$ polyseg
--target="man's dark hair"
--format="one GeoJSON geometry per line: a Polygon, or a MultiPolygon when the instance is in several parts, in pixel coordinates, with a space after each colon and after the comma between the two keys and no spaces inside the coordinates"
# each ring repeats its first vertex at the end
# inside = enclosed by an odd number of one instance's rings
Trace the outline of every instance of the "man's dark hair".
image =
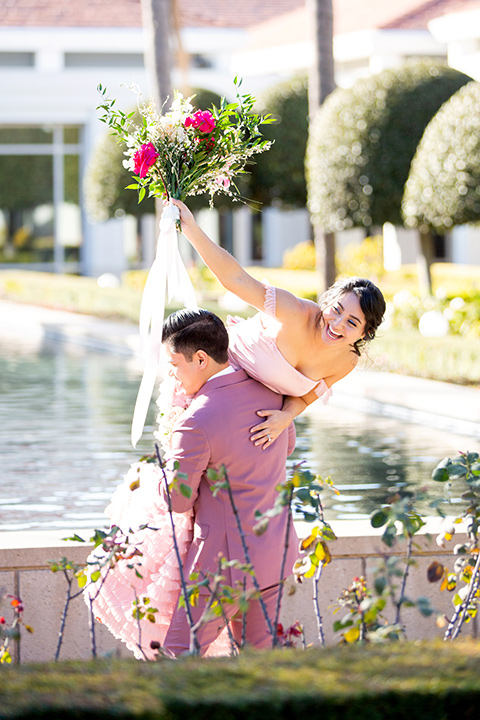
{"type": "Polygon", "coordinates": [[[194,354],[197,350],[202,350],[216,362],[220,364],[228,362],[228,335],[222,320],[213,313],[203,309],[195,310],[181,309],[171,314],[165,321],[163,325],[162,338],[162,343],[168,343],[174,353],[182,353],[190,363],[194,354]]]}

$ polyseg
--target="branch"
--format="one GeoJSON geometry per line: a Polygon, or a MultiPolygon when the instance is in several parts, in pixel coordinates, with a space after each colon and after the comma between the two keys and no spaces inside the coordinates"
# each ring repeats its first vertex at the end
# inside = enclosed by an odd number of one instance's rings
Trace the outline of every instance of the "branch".
{"type": "Polygon", "coordinates": [[[190,652],[197,655],[200,649],[196,636],[196,631],[193,630],[194,626],[188,596],[181,557],[178,546],[172,508],[170,491],[163,461],[162,461],[158,445],[155,442],[155,448],[157,457],[165,485],[167,498],[167,507],[170,519],[174,549],[179,569],[182,593],[185,601],[185,610],[191,633],[191,639],[190,652]]]}
{"type": "Polygon", "coordinates": [[[278,638],[277,631],[279,620],[282,596],[283,596],[284,582],[284,573],[289,543],[289,537],[291,524],[292,514],[291,506],[293,494],[293,485],[292,483],[289,494],[287,509],[287,522],[286,526],[284,548],[280,570],[279,587],[276,606],[274,626],[275,632],[272,647],[276,646],[278,642],[278,638]]]}
{"type": "Polygon", "coordinates": [[[275,635],[269,615],[263,598],[261,594],[261,590],[252,564],[250,558],[245,536],[241,523],[237,507],[234,501],[233,495],[227,473],[226,468],[222,466],[225,478],[226,486],[231,504],[235,517],[238,531],[240,535],[246,563],[252,567],[252,580],[255,588],[259,596],[259,600],[267,625],[267,626],[273,641],[275,635]]]}

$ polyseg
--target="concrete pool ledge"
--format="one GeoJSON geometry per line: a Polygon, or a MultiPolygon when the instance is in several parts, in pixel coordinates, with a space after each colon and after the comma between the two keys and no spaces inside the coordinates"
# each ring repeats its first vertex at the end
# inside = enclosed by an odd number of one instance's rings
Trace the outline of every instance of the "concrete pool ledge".
{"type": "MultiPolygon", "coordinates": [[[[48,562],[65,557],[73,563],[83,564],[91,547],[88,543],[65,542],[61,539],[74,533],[68,530],[52,531],[6,532],[0,534],[0,584],[7,592],[19,595],[25,605],[24,621],[35,629],[33,635],[24,631],[14,653],[14,662],[47,662],[54,658],[62,613],[66,599],[67,583],[61,572],[51,573],[48,562]]],[[[401,556],[406,549],[403,541],[395,551],[389,551],[379,538],[381,530],[373,530],[367,520],[331,522],[338,539],[329,543],[333,561],[324,569],[319,586],[319,601],[327,644],[337,643],[338,638],[332,631],[333,622],[344,614],[333,615],[333,609],[341,592],[350,585],[354,577],[366,576],[369,587],[373,587],[375,567],[387,553],[401,556]]],[[[415,540],[414,563],[411,568],[407,586],[407,595],[414,599],[423,596],[429,597],[438,612],[448,615],[452,612],[452,594],[439,592],[438,584],[429,584],[426,580],[426,569],[433,559],[451,568],[453,564],[452,548],[465,537],[457,533],[444,549],[437,546],[434,536],[442,529],[442,520],[431,517],[415,540]]],[[[312,583],[308,579],[299,585],[290,576],[286,583],[281,618],[284,628],[298,621],[304,625],[307,643],[318,644],[318,637],[312,599],[312,583]]],[[[86,659],[91,656],[87,608],[81,596],[71,602],[60,659],[86,659]]],[[[437,627],[435,617],[423,618],[416,609],[407,608],[402,615],[409,638],[443,637],[444,629],[437,627]]],[[[95,623],[98,655],[113,654],[125,657],[131,656],[122,643],[114,639],[106,628],[95,623]]],[[[310,524],[295,523],[297,534],[302,537],[309,533],[310,524]]],[[[462,631],[468,635],[475,630],[472,622],[462,631]]],[[[77,532],[84,539],[91,535],[88,530],[82,529],[77,532]]],[[[394,612],[389,607],[384,617],[391,619],[394,612]]],[[[8,616],[8,607],[3,607],[2,613],[8,616]]]]}

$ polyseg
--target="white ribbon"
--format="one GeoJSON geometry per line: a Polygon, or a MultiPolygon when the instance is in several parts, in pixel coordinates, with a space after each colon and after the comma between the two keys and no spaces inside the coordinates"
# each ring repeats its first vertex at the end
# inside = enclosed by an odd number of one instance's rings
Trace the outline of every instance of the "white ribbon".
{"type": "Polygon", "coordinates": [[[156,251],[156,256],[147,278],[141,304],[139,324],[140,342],[140,351],[145,360],[145,367],[138,393],[133,416],[131,435],[132,444],[135,448],[142,434],[153,390],[155,386],[160,358],[166,291],[169,304],[174,297],[183,301],[184,306],[190,309],[198,309],[193,287],[178,249],[178,239],[175,222],[180,218],[179,210],[174,204],[169,204],[164,207],[160,223],[160,231],[156,251]]]}

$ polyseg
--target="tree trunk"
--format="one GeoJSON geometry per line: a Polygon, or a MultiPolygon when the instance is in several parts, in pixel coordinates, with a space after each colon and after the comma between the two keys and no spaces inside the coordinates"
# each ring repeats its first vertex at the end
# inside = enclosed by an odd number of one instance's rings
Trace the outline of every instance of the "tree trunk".
{"type": "Polygon", "coordinates": [[[432,232],[419,232],[419,240],[420,250],[417,259],[417,267],[420,290],[423,297],[426,297],[432,294],[432,287],[431,268],[434,258],[434,244],[432,232]]]}
{"type": "MultiPolygon", "coordinates": [[[[173,20],[173,12],[172,5],[175,0],[141,0],[142,20],[145,36],[145,46],[144,50],[145,66],[150,78],[152,94],[159,112],[168,99],[173,100],[173,95],[171,81],[172,57],[171,46],[171,31],[173,20]]],[[[156,218],[158,224],[163,210],[163,202],[162,198],[155,198],[156,218]]]]}
{"type": "Polygon", "coordinates": [[[172,57],[170,45],[171,39],[172,15],[172,0],[141,0],[143,26],[145,35],[145,65],[149,74],[152,90],[152,94],[159,110],[160,110],[168,98],[172,99],[171,77],[172,57]]]}
{"type": "MultiPolygon", "coordinates": [[[[333,9],[332,0],[307,0],[307,8],[314,35],[315,58],[309,72],[308,92],[309,96],[309,112],[310,122],[312,122],[319,108],[329,94],[335,89],[333,47],[333,9]]],[[[336,275],[335,258],[335,233],[328,233],[320,226],[314,224],[314,239],[316,250],[316,261],[319,278],[318,295],[324,292],[335,280],[336,275]]]]}

